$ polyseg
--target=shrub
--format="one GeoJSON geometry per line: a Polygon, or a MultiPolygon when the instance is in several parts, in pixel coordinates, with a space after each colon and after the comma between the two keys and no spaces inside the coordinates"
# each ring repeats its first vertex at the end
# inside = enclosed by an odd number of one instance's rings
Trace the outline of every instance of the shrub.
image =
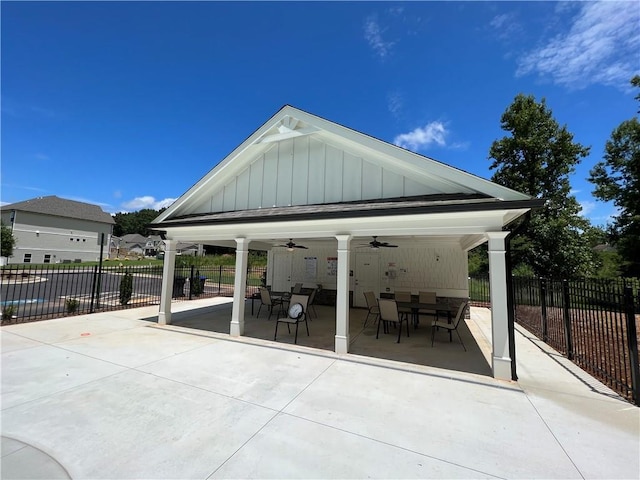
{"type": "MultiPolygon", "coordinates": [[[[191,288],[191,292],[193,296],[198,296],[203,293],[203,281],[201,281],[199,270],[196,270],[195,276],[194,277],[190,279],[191,288]]],[[[203,280],[206,277],[202,277],[203,280]]]]}
{"type": "Polygon", "coordinates": [[[119,299],[121,305],[127,305],[132,298],[133,284],[133,278],[131,273],[127,270],[122,279],[120,285],[120,290],[119,299]]]}
{"type": "Polygon", "coordinates": [[[14,305],[8,305],[2,308],[2,320],[11,320],[16,313],[18,308],[14,305]]]}
{"type": "Polygon", "coordinates": [[[68,314],[71,314],[77,311],[78,308],[80,303],[79,300],[71,298],[67,298],[69,299],[66,299],[65,304],[66,310],[68,314]]]}

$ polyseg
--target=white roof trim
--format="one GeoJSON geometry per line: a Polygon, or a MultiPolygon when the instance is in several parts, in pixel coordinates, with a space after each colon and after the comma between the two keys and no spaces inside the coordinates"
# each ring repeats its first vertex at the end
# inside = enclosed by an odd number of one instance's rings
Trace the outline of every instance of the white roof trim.
{"type": "Polygon", "coordinates": [[[159,222],[169,219],[191,202],[200,201],[208,192],[207,187],[212,184],[223,185],[247,166],[248,162],[236,162],[245,153],[259,154],[269,149],[275,142],[288,138],[305,135],[317,135],[329,144],[333,141],[347,143],[354,149],[364,151],[372,158],[377,159],[388,168],[391,159],[402,162],[398,167],[403,172],[423,181],[432,178],[502,200],[527,200],[531,197],[464,171],[356,131],[287,105],[275,114],[178,199],[153,222],[159,222]],[[269,133],[275,128],[279,133],[269,133]],[[302,126],[297,130],[293,130],[297,126],[302,126]]]}

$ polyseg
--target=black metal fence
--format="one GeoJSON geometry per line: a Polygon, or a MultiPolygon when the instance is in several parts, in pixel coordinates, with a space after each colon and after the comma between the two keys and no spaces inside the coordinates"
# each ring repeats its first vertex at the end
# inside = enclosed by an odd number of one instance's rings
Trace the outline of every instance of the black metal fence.
{"type": "MultiPolygon", "coordinates": [[[[640,406],[640,368],[638,354],[639,322],[637,317],[640,312],[640,279],[590,279],[560,280],[513,277],[513,287],[515,318],[517,322],[618,393],[640,406]]],[[[477,304],[486,304],[489,300],[489,280],[485,278],[469,278],[470,299],[477,304]]]]}
{"type": "MultiPolygon", "coordinates": [[[[33,320],[113,310],[159,304],[162,284],[162,265],[134,266],[105,266],[53,265],[47,266],[9,265],[0,269],[0,305],[2,309],[2,325],[33,320]],[[132,286],[129,296],[121,283],[127,274],[131,274],[132,286]]],[[[232,296],[234,292],[235,266],[205,266],[201,267],[175,267],[172,298],[180,300],[218,296],[232,296]]],[[[248,298],[258,291],[266,267],[249,267],[247,274],[247,286],[245,294],[248,298]]]]}

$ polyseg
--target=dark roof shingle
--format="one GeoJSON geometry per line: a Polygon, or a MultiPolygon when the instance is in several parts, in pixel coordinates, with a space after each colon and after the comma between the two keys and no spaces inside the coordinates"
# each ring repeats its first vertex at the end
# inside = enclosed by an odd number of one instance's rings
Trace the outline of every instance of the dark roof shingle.
{"type": "Polygon", "coordinates": [[[99,206],[90,204],[61,198],[52,195],[52,196],[39,197],[32,199],[2,206],[2,210],[12,210],[36,213],[71,218],[86,220],[102,223],[115,224],[113,217],[109,214],[103,211],[99,206]]]}

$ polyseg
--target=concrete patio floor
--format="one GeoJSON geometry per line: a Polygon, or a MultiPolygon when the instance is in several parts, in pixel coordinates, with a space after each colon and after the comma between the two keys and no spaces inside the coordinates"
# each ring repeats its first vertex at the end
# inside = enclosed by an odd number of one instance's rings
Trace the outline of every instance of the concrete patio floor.
{"type": "MultiPolygon", "coordinates": [[[[284,336],[277,342],[254,337],[231,338],[227,334],[175,325],[163,327],[143,319],[155,317],[157,307],[140,308],[2,327],[2,478],[447,478],[638,478],[640,471],[639,411],[525,331],[516,328],[519,382],[498,381],[483,373],[419,364],[359,354],[337,355],[331,351],[290,344],[284,336]]],[[[486,309],[474,308],[466,324],[479,352],[490,334],[490,315],[486,309]]],[[[177,323],[188,320],[195,308],[217,309],[218,298],[173,304],[177,323]]],[[[449,344],[445,333],[433,350],[443,356],[448,345],[466,355],[457,341],[449,344]]],[[[399,346],[391,334],[376,343],[415,350],[431,347],[412,348],[404,336],[399,346]]],[[[320,335],[319,320],[310,322],[311,336],[320,335]]],[[[352,346],[369,336],[359,333],[352,346]]],[[[247,317],[247,334],[253,328],[247,317]]]]}
{"type": "MultiPolygon", "coordinates": [[[[351,354],[410,363],[490,376],[491,372],[490,362],[491,350],[490,336],[485,336],[476,331],[472,333],[471,329],[475,328],[475,323],[464,323],[459,326],[459,331],[467,350],[466,353],[455,333],[450,343],[447,331],[436,332],[434,347],[431,347],[430,317],[423,317],[418,328],[411,327],[408,338],[404,325],[399,345],[397,341],[398,330],[393,328],[385,335],[381,327],[379,336],[376,340],[377,325],[371,316],[365,327],[367,309],[353,307],[350,311],[350,345],[349,350],[351,354]]],[[[179,312],[173,315],[172,325],[218,333],[229,334],[232,304],[230,298],[220,298],[217,304],[202,308],[179,312]]],[[[309,321],[309,337],[304,324],[299,325],[297,345],[334,352],[335,347],[335,307],[327,306],[313,306],[316,313],[309,321]]],[[[245,309],[245,337],[273,341],[277,314],[269,315],[265,308],[257,315],[260,301],[256,301],[252,315],[251,301],[247,301],[245,309]]],[[[295,337],[295,326],[288,333],[286,324],[279,324],[277,343],[293,344],[295,337]]],[[[145,319],[157,323],[157,313],[145,319]]]]}

